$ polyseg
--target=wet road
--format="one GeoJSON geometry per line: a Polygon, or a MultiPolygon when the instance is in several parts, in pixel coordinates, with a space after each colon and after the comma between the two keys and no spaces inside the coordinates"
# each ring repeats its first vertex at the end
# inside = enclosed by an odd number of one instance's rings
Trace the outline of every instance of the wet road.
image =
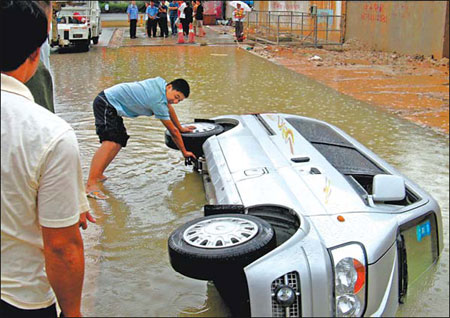
{"type": "MultiPolygon", "coordinates": [[[[292,113],[317,118],[338,126],[386,160],[433,195],[439,201],[444,217],[445,248],[439,263],[431,274],[410,289],[407,302],[398,313],[402,316],[449,316],[448,300],[449,282],[448,274],[449,154],[448,138],[386,113],[339,93],[328,87],[234,47],[175,46],[171,47],[130,47],[115,49],[94,46],[88,53],[52,54],[51,59],[55,82],[56,113],[70,123],[76,131],[81,151],[83,171],[86,179],[92,155],[99,145],[95,130],[91,102],[100,91],[118,83],[160,76],[169,81],[182,76],[191,83],[191,96],[175,107],[181,122],[233,113],[274,112],[292,113]]],[[[164,143],[164,129],[160,121],[153,118],[124,119],[131,137],[127,147],[122,150],[106,172],[109,178],[102,189],[112,198],[107,201],[89,201],[98,221],[82,234],[85,240],[86,268],[83,307],[84,316],[228,316],[229,312],[214,287],[205,282],[187,278],[175,272],[170,266],[167,249],[167,238],[174,229],[191,219],[202,216],[202,206],[206,204],[200,177],[185,166],[180,153],[167,148],[164,143]]]]}

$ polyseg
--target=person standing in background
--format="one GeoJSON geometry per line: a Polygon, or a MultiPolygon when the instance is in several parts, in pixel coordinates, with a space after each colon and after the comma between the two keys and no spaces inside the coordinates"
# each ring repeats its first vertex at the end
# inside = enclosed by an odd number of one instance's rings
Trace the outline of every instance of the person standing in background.
{"type": "Polygon", "coordinates": [[[151,38],[151,36],[156,37],[157,31],[158,17],[158,13],[159,11],[157,6],[156,8],[154,1],[150,1],[150,5],[147,8],[146,13],[148,17],[148,22],[147,27],[148,25],[147,34],[148,32],[148,37],[151,38]]]}
{"type": "Polygon", "coordinates": [[[143,20],[144,20],[144,26],[146,35],[148,36],[148,28],[149,30],[148,23],[148,16],[146,12],[147,12],[147,9],[149,5],[149,2],[146,1],[145,4],[145,8],[143,20]]]}
{"type": "Polygon", "coordinates": [[[233,12],[233,17],[235,24],[235,33],[236,39],[239,43],[243,41],[243,22],[245,18],[245,13],[243,8],[242,8],[240,3],[237,3],[237,7],[236,8],[233,12]]]}
{"type": "Polygon", "coordinates": [[[31,79],[27,82],[25,84],[31,92],[33,96],[35,101],[38,105],[42,106],[47,109],[53,113],[55,113],[54,107],[53,84],[52,74],[51,74],[49,57],[50,53],[50,47],[47,39],[42,45],[40,51],[40,61],[37,69],[35,73],[31,79]]]}
{"type": "Polygon", "coordinates": [[[186,6],[183,11],[185,16],[184,21],[184,23],[182,23],[183,27],[183,32],[185,36],[188,36],[189,34],[189,24],[193,22],[193,10],[190,1],[185,1],[186,5],[186,6]]]}
{"type": "Polygon", "coordinates": [[[173,36],[177,35],[177,30],[176,21],[178,17],[178,12],[179,4],[175,1],[170,1],[169,8],[169,14],[170,22],[172,33],[173,36]]]}
{"type": "Polygon", "coordinates": [[[195,35],[201,37],[205,36],[206,32],[204,31],[203,24],[203,13],[204,9],[203,6],[202,1],[197,0],[196,2],[197,6],[195,14],[195,18],[194,29],[195,35]]]}
{"type": "Polygon", "coordinates": [[[131,1],[131,2],[127,9],[128,19],[129,25],[130,23],[130,37],[131,39],[135,39],[136,37],[136,29],[139,11],[137,6],[136,5],[136,1],[131,1]]]}
{"type": "Polygon", "coordinates": [[[167,11],[168,8],[167,7],[164,3],[163,1],[159,4],[158,21],[160,29],[160,37],[165,37],[167,38],[169,34],[168,28],[167,11]]]}
{"type": "Polygon", "coordinates": [[[183,28],[183,32],[184,36],[187,36],[188,34],[188,29],[187,31],[185,30],[186,18],[185,13],[185,9],[187,6],[187,1],[185,1],[179,6],[178,10],[179,14],[179,18],[180,22],[181,23],[183,28]]]}

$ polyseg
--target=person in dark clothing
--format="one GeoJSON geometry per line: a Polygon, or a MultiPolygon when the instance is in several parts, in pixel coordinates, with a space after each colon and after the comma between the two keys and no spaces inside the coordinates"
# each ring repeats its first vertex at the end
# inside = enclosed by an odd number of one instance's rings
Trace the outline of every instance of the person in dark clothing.
{"type": "Polygon", "coordinates": [[[154,1],[150,1],[150,5],[146,8],[146,13],[148,17],[147,26],[147,31],[148,37],[152,37],[150,36],[156,37],[158,20],[158,13],[159,11],[157,5],[156,7],[154,1]]]}
{"type": "Polygon", "coordinates": [[[183,21],[182,19],[183,31],[183,32],[186,37],[189,33],[189,24],[193,22],[193,9],[191,5],[190,1],[186,1],[186,6],[184,9],[184,13],[185,17],[183,21]]]}
{"type": "Polygon", "coordinates": [[[195,13],[195,17],[194,30],[196,36],[198,36],[202,37],[206,34],[203,28],[203,15],[204,9],[202,3],[202,1],[196,1],[197,8],[195,13]]]}
{"type": "Polygon", "coordinates": [[[159,8],[158,17],[159,17],[158,21],[160,29],[160,37],[166,37],[167,39],[169,32],[168,28],[167,11],[168,9],[164,2],[161,2],[160,6],[159,4],[159,8]]]}
{"type": "Polygon", "coordinates": [[[53,113],[55,113],[54,107],[53,96],[53,86],[52,77],[50,72],[42,61],[40,61],[36,72],[32,78],[27,82],[25,84],[30,90],[34,98],[36,104],[40,105],[47,109],[53,113]]]}
{"type": "Polygon", "coordinates": [[[134,39],[135,37],[136,39],[136,31],[137,21],[139,13],[138,7],[136,5],[136,1],[131,1],[131,2],[127,9],[128,19],[128,20],[130,24],[130,38],[134,39]]]}

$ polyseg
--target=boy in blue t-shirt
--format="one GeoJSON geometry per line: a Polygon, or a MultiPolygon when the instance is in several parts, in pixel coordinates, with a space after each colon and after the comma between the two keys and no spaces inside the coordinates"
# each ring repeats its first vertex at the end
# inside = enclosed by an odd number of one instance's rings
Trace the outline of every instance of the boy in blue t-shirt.
{"type": "Polygon", "coordinates": [[[126,147],[129,136],[123,123],[122,117],[154,116],[159,119],[172,135],[173,139],[185,158],[196,157],[193,153],[186,150],[180,133],[189,132],[196,128],[192,126],[182,127],[172,105],[180,102],[189,96],[190,90],[189,84],[183,79],[176,79],[168,84],[161,77],[158,77],[136,82],[118,84],[100,92],[93,102],[96,129],[101,145],[97,150],[92,159],[86,190],[88,197],[99,199],[109,198],[99,190],[98,183],[107,180],[103,173],[122,147],[126,147]]]}

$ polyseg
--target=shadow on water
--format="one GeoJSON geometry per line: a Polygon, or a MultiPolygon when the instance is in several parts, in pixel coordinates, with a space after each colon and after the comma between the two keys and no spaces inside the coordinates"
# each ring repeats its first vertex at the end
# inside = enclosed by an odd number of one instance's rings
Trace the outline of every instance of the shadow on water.
{"type": "MultiPolygon", "coordinates": [[[[312,117],[329,122],[342,129],[379,155],[429,192],[438,200],[443,212],[443,223],[448,225],[449,153],[448,138],[373,108],[309,79],[234,47],[134,47],[115,49],[96,47],[85,53],[55,54],[50,57],[55,81],[56,112],[74,127],[79,141],[84,177],[88,174],[90,161],[99,144],[95,132],[92,103],[98,92],[115,84],[160,76],[168,81],[183,77],[191,84],[191,96],[175,107],[181,122],[190,122],[195,118],[209,118],[220,115],[260,112],[282,112],[312,117]]],[[[201,178],[186,167],[180,153],[166,147],[164,143],[164,129],[160,121],[153,118],[139,117],[125,122],[130,138],[128,146],[120,152],[106,172],[108,178],[103,187],[111,198],[105,202],[91,202],[93,211],[100,221],[83,233],[87,257],[83,309],[85,316],[229,316],[214,287],[203,281],[192,280],[177,273],[170,266],[167,248],[167,239],[172,231],[185,222],[202,215],[202,208],[205,203],[201,178]]],[[[448,316],[448,226],[444,226],[445,249],[434,274],[424,279],[426,284],[411,291],[408,299],[414,299],[400,309],[398,315],[448,316]]]]}

